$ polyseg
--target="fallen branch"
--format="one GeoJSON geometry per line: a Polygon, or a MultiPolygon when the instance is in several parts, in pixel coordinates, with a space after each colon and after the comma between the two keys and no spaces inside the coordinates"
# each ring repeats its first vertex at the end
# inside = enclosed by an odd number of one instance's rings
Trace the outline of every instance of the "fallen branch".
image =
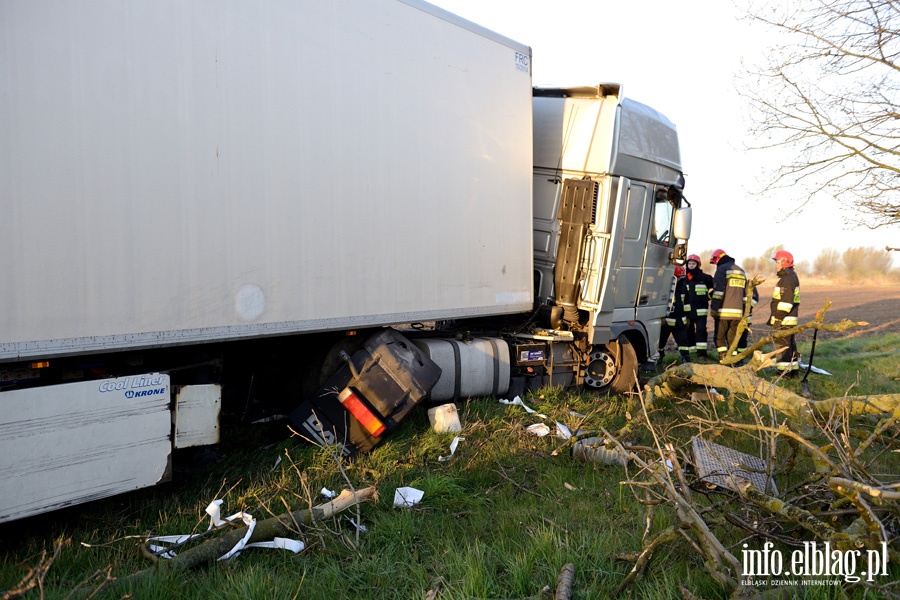
{"type": "MultiPolygon", "coordinates": [[[[369,501],[376,497],[376,487],[370,487],[357,491],[343,490],[339,496],[327,503],[309,508],[286,513],[257,523],[248,543],[267,541],[275,537],[283,537],[294,532],[294,523],[303,524],[310,524],[316,521],[330,518],[342,511],[361,503],[369,501]]],[[[121,581],[134,581],[156,574],[159,570],[177,572],[184,571],[215,562],[222,556],[228,553],[247,533],[247,526],[233,528],[222,535],[204,542],[180,553],[170,561],[160,561],[157,565],[134,574],[121,581]]]]}
{"type": "MultiPolygon", "coordinates": [[[[727,591],[731,592],[740,588],[739,581],[741,570],[741,563],[722,544],[710,530],[707,524],[695,508],[676,488],[665,467],[654,468],[635,453],[626,449],[620,442],[605,430],[601,428],[605,436],[613,441],[619,451],[635,464],[661,488],[674,509],[675,513],[681,524],[681,529],[677,530],[681,534],[688,534],[687,539],[699,549],[704,559],[704,565],[708,574],[727,591]]],[[[633,580],[632,576],[629,583],[633,580]]]]}
{"type": "Polygon", "coordinates": [[[753,366],[733,367],[687,363],[669,369],[645,384],[645,396],[650,406],[657,400],[678,399],[682,393],[697,386],[713,387],[719,389],[726,389],[746,397],[751,401],[769,406],[793,418],[801,418],[811,411],[817,415],[826,418],[836,410],[846,410],[850,415],[879,414],[892,415],[900,411],[900,394],[887,394],[864,396],[850,396],[811,401],[802,396],[755,375],[753,366]]]}
{"type": "MultiPolygon", "coordinates": [[[[879,549],[880,542],[885,541],[883,528],[877,533],[881,535],[872,536],[873,531],[866,516],[862,516],[844,530],[838,530],[831,527],[806,510],[765,494],[757,490],[747,482],[741,489],[742,496],[771,515],[777,515],[797,524],[814,534],[819,540],[831,543],[834,548],[844,551],[866,548],[872,550],[879,549]]],[[[830,487],[840,489],[845,492],[858,487],[868,487],[859,485],[851,486],[844,483],[854,483],[834,477],[830,482],[830,487]]],[[[887,550],[892,563],[900,559],[900,554],[888,545],[887,550]]]]}
{"type": "Polygon", "coordinates": [[[39,589],[43,598],[43,581],[54,561],[57,557],[66,540],[59,539],[52,555],[48,556],[47,551],[43,550],[41,554],[41,558],[36,567],[29,568],[28,572],[14,588],[4,591],[0,591],[0,600],[12,600],[23,596],[28,592],[36,587],[39,589]]]}
{"type": "Polygon", "coordinates": [[[571,596],[572,587],[574,583],[575,567],[573,563],[566,563],[563,567],[558,576],[555,597],[554,595],[554,600],[570,600],[571,596]]]}
{"type": "Polygon", "coordinates": [[[624,591],[637,577],[641,575],[646,568],[656,550],[662,545],[673,541],[680,536],[675,526],[671,526],[657,534],[645,544],[643,550],[635,556],[625,556],[620,558],[627,560],[633,560],[634,564],[631,570],[615,590],[614,594],[617,595],[624,591]]]}

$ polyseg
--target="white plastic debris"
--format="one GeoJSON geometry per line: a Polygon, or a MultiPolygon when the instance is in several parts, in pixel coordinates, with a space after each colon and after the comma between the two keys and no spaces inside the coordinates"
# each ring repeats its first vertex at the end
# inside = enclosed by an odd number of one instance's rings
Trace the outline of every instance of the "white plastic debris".
{"type": "Polygon", "coordinates": [[[255,528],[256,523],[256,519],[247,513],[242,513],[241,518],[247,527],[247,531],[243,538],[228,552],[217,559],[220,561],[229,559],[232,557],[236,557],[246,546],[255,528]]]}
{"type": "Polygon", "coordinates": [[[395,489],[394,506],[401,507],[410,507],[414,506],[420,502],[424,496],[424,491],[409,487],[403,487],[395,489]]]}
{"type": "Polygon", "coordinates": [[[359,531],[363,533],[367,533],[367,527],[361,524],[357,524],[354,519],[348,516],[344,517],[359,531]]]}
{"type": "Polygon", "coordinates": [[[550,427],[543,423],[536,423],[526,427],[526,431],[530,433],[539,437],[544,437],[550,433],[550,427]]]}
{"type": "Polygon", "coordinates": [[[253,547],[258,548],[281,549],[290,551],[296,554],[305,549],[305,544],[301,541],[285,538],[275,537],[272,541],[266,542],[258,542],[247,544],[246,543],[245,548],[249,548],[253,547]]]}
{"type": "Polygon", "coordinates": [[[323,487],[321,491],[320,490],[320,495],[327,499],[332,499],[336,497],[337,493],[324,487],[323,487]]]}
{"type": "Polygon", "coordinates": [[[535,414],[539,417],[544,419],[548,418],[547,416],[536,412],[535,410],[524,404],[524,403],[518,395],[512,401],[505,399],[499,399],[499,402],[506,405],[515,405],[523,407],[527,413],[531,414],[535,414]]]}
{"type": "Polygon", "coordinates": [[[446,456],[439,456],[438,459],[439,462],[444,462],[450,460],[454,455],[458,445],[459,441],[465,441],[465,438],[457,436],[453,440],[450,445],[450,454],[446,456]]]}
{"type": "Polygon", "coordinates": [[[572,438],[572,434],[568,427],[561,423],[557,421],[556,424],[556,436],[561,439],[568,440],[572,438]]]}
{"type": "Polygon", "coordinates": [[[219,499],[213,501],[206,507],[205,512],[209,515],[211,520],[208,529],[211,529],[219,526],[225,523],[220,517],[220,511],[223,500],[219,499]]]}
{"type": "Polygon", "coordinates": [[[815,366],[811,366],[801,361],[799,365],[801,371],[809,368],[813,373],[815,373],[829,376],[833,374],[825,370],[815,366]]]}
{"type": "MultiPolygon", "coordinates": [[[[220,513],[223,500],[219,499],[210,503],[204,511],[210,516],[210,523],[207,531],[220,527],[236,520],[242,521],[247,528],[246,534],[231,550],[217,560],[225,560],[238,556],[243,549],[251,547],[288,549],[296,553],[304,548],[303,542],[281,538],[276,538],[271,542],[260,542],[247,544],[256,526],[256,520],[251,514],[241,511],[223,519],[220,513]]],[[[175,558],[176,552],[165,545],[158,544],[180,545],[194,538],[206,534],[186,534],[184,535],[156,536],[148,538],[148,547],[162,558],[169,559],[175,558]]]]}

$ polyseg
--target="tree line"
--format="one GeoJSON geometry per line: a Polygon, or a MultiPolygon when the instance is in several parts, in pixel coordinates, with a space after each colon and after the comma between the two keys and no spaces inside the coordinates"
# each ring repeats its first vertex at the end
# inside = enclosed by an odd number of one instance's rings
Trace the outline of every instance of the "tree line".
{"type": "MultiPolygon", "coordinates": [[[[892,254],[883,248],[867,247],[854,247],[841,251],[831,248],[825,248],[814,259],[802,260],[795,256],[795,269],[799,275],[834,280],[869,281],[883,283],[900,283],[900,268],[894,268],[892,254]]],[[[771,279],[768,274],[774,275],[774,265],[772,258],[777,251],[785,249],[782,244],[768,248],[757,256],[736,258],[736,262],[750,275],[759,275],[771,279]]],[[[710,248],[699,253],[703,260],[703,270],[713,275],[715,267],[707,262],[712,252],[710,248]]]]}

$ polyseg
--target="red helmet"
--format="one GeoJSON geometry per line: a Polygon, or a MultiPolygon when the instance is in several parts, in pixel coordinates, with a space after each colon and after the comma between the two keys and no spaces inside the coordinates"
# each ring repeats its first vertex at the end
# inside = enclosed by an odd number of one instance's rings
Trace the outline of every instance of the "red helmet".
{"type": "Polygon", "coordinates": [[[790,252],[783,250],[778,250],[772,260],[779,262],[779,260],[784,267],[792,267],[794,264],[794,260],[793,256],[790,252]]]}
{"type": "Polygon", "coordinates": [[[680,265],[676,265],[674,271],[674,275],[677,277],[684,277],[686,274],[686,270],[684,266],[680,265]]]}
{"type": "Polygon", "coordinates": [[[694,261],[698,263],[698,265],[703,262],[702,261],[699,255],[695,254],[691,254],[690,256],[689,254],[686,260],[689,262],[690,261],[694,261]]]}
{"type": "Polygon", "coordinates": [[[722,249],[716,249],[711,254],[709,262],[714,265],[718,263],[721,257],[726,255],[726,252],[722,249]]]}

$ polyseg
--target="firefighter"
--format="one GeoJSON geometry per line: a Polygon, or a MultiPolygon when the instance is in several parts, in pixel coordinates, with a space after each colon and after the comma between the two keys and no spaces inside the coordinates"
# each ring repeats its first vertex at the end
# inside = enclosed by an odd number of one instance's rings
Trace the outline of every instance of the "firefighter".
{"type": "Polygon", "coordinates": [[[687,257],[686,281],[692,309],[689,319],[687,332],[689,349],[696,352],[698,357],[706,358],[708,354],[708,334],[707,329],[709,298],[713,285],[713,277],[700,269],[701,261],[700,255],[692,254],[687,257]]]}
{"type": "Polygon", "coordinates": [[[710,310],[716,320],[715,334],[720,363],[727,357],[727,352],[736,338],[739,322],[743,314],[748,281],[744,271],[723,249],[715,249],[710,258],[710,263],[716,265],[716,271],[713,280],[713,290],[711,295],[710,310]]]}
{"type": "Polygon", "coordinates": [[[659,341],[659,351],[662,356],[670,334],[674,339],[682,360],[685,363],[690,362],[690,357],[688,341],[688,326],[692,309],[692,305],[685,277],[686,271],[684,266],[676,265],[674,274],[676,279],[673,301],[669,313],[662,323],[659,341]]]}
{"type": "MultiPolygon", "coordinates": [[[[794,269],[794,259],[790,252],[783,250],[778,250],[772,259],[775,263],[779,279],[774,288],[770,307],[772,312],[768,324],[773,327],[773,333],[789,328],[796,327],[799,323],[800,288],[799,279],[794,269]]],[[[794,334],[786,337],[775,338],[773,342],[775,350],[782,350],[781,354],[777,356],[776,368],[788,377],[794,376],[799,369],[799,362],[800,356],[797,350],[794,334]]]]}

